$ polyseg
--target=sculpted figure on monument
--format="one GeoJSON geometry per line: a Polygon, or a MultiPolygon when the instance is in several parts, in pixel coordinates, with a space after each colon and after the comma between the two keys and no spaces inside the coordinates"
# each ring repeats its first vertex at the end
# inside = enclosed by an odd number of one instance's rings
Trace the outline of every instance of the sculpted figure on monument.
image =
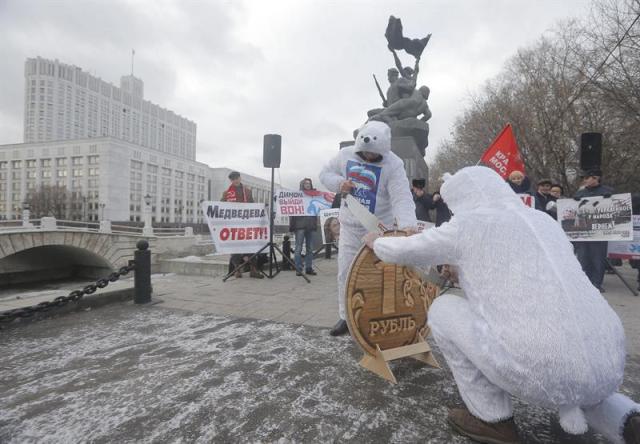
{"type": "Polygon", "coordinates": [[[421,120],[426,122],[432,115],[427,102],[430,91],[427,86],[423,86],[418,89],[415,89],[410,96],[401,98],[392,103],[387,107],[383,109],[375,109],[368,112],[369,120],[379,120],[389,124],[395,120],[401,120],[409,118],[416,118],[422,114],[421,120]]]}
{"type": "Polygon", "coordinates": [[[409,39],[403,36],[401,20],[391,16],[385,34],[387,41],[387,46],[394,58],[395,67],[388,70],[388,76],[389,86],[385,97],[379,84],[373,75],[379,93],[382,99],[384,108],[371,109],[367,113],[368,120],[382,121],[390,125],[393,137],[412,137],[415,141],[417,149],[424,156],[425,150],[428,145],[429,126],[427,122],[432,116],[427,102],[430,92],[428,86],[417,87],[417,79],[419,72],[419,63],[423,52],[431,37],[431,33],[422,39],[409,39]],[[409,66],[403,66],[396,50],[403,50],[415,58],[415,64],[413,68],[409,66]]]}
{"type": "MultiPolygon", "coordinates": [[[[389,45],[388,47],[393,55],[396,67],[402,76],[396,80],[394,84],[398,92],[400,98],[405,98],[411,95],[414,91],[416,87],[417,78],[419,71],[419,65],[420,57],[416,58],[415,66],[413,69],[408,66],[404,68],[395,50],[389,45]]],[[[389,105],[393,103],[389,101],[389,105]]]]}

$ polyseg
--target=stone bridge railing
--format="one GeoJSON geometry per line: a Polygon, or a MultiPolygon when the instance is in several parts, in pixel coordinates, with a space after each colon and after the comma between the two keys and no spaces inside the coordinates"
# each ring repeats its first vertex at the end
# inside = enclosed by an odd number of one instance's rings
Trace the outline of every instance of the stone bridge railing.
{"type": "Polygon", "coordinates": [[[113,225],[108,220],[97,223],[57,220],[51,216],[36,220],[22,221],[4,221],[0,223],[0,275],[2,271],[2,259],[11,257],[12,264],[21,257],[18,253],[40,247],[48,246],[50,251],[54,245],[56,254],[69,253],[84,255],[96,256],[110,268],[116,269],[125,265],[132,256],[138,241],[143,238],[148,240],[152,253],[152,265],[157,265],[161,259],[197,254],[206,254],[212,252],[212,246],[207,241],[193,235],[193,227],[188,227],[181,229],[154,229],[152,236],[142,228],[119,225],[113,225]]]}
{"type": "Polygon", "coordinates": [[[3,232],[26,231],[30,231],[40,229],[49,230],[64,230],[120,234],[144,236],[149,237],[180,236],[193,236],[193,228],[188,226],[183,228],[166,228],[138,227],[123,225],[112,224],[111,221],[105,220],[98,222],[89,222],[62,220],[57,219],[53,217],[44,217],[40,219],[0,221],[0,236],[3,232]]]}

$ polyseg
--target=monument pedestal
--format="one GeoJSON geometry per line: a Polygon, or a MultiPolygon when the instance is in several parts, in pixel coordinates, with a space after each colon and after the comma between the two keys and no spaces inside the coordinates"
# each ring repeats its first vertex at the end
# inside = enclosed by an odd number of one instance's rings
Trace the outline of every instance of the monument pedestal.
{"type": "Polygon", "coordinates": [[[403,160],[406,173],[410,183],[414,179],[420,179],[424,178],[428,183],[429,179],[428,174],[428,167],[413,137],[407,136],[402,137],[392,137],[391,144],[392,151],[403,160]]]}

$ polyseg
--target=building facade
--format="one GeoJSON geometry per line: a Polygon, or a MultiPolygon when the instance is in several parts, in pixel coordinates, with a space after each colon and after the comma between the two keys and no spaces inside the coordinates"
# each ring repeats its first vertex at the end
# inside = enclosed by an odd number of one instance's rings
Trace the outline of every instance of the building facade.
{"type": "Polygon", "coordinates": [[[25,68],[24,125],[24,143],[105,137],[109,136],[163,153],[190,160],[195,160],[197,124],[143,98],[144,86],[142,80],[130,75],[121,77],[119,88],[75,66],[38,57],[26,59],[25,68]]]}
{"type": "MultiPolygon", "coordinates": [[[[74,66],[37,57],[27,60],[25,66],[25,86],[24,143],[0,145],[0,219],[19,219],[25,204],[47,193],[47,206],[52,199],[52,192],[65,195],[55,211],[72,220],[144,221],[148,211],[155,223],[204,223],[200,205],[203,200],[218,200],[229,185],[229,168],[212,168],[195,160],[196,140],[196,123],[143,99],[143,81],[132,76],[122,76],[120,89],[74,66]]],[[[245,184],[252,188],[255,201],[268,203],[271,182],[241,172],[245,184]]]]}
{"type": "MultiPolygon", "coordinates": [[[[227,168],[211,168],[203,163],[187,160],[110,137],[103,137],[51,142],[25,143],[0,146],[0,219],[17,219],[21,217],[24,202],[29,200],[45,186],[64,188],[71,193],[72,201],[67,202],[66,215],[73,220],[144,221],[145,210],[151,213],[152,222],[173,223],[204,223],[200,202],[207,200],[218,200],[229,185],[228,174],[232,171],[227,168]]],[[[242,173],[242,182],[252,188],[255,201],[267,203],[270,192],[270,181],[242,173]]]]}

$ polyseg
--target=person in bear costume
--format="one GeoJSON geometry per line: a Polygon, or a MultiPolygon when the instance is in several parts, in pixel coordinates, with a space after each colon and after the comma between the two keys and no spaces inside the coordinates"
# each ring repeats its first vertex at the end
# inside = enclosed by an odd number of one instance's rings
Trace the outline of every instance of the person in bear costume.
{"type": "MultiPolygon", "coordinates": [[[[354,145],[344,148],[324,166],[320,174],[320,180],[330,191],[338,193],[350,193],[364,205],[387,227],[391,229],[396,222],[399,227],[415,231],[417,223],[415,213],[415,208],[403,162],[398,156],[391,152],[391,130],[387,124],[377,121],[369,121],[358,131],[354,145]]],[[[339,219],[341,226],[338,248],[338,285],[339,321],[329,333],[334,336],[344,334],[348,331],[345,312],[346,282],[352,261],[363,243],[362,237],[368,232],[354,217],[342,198],[339,219]]]]}
{"type": "Polygon", "coordinates": [[[570,434],[585,433],[589,425],[613,442],[640,442],[640,405],[616,392],[622,381],[625,362],[624,331],[619,318],[584,273],[574,254],[571,244],[558,223],[543,213],[527,207],[498,174],[486,167],[475,166],[462,169],[454,175],[446,175],[441,194],[454,214],[449,222],[416,235],[403,238],[380,238],[374,233],[367,234],[365,241],[384,262],[409,265],[428,265],[449,264],[457,266],[460,286],[466,296],[443,295],[437,298],[429,309],[428,322],[434,337],[450,367],[466,409],[450,409],[448,420],[455,429],[481,442],[503,443],[517,442],[518,438],[513,416],[511,394],[531,404],[554,409],[559,412],[561,427],[570,434]]]}

